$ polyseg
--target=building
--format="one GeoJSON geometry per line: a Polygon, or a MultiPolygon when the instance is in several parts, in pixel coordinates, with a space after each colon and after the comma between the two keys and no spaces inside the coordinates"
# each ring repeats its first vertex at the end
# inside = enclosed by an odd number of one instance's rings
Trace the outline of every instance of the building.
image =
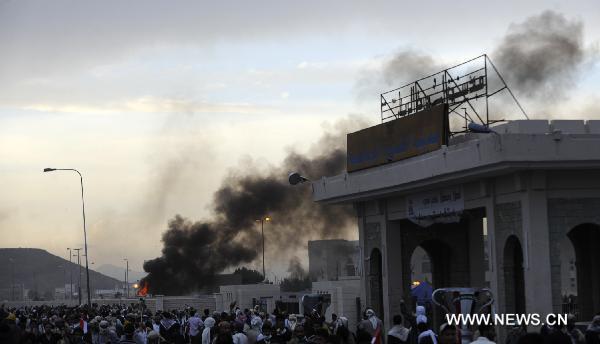
{"type": "Polygon", "coordinates": [[[320,203],[351,203],[356,208],[363,267],[361,294],[366,303],[374,307],[389,327],[392,315],[399,313],[402,301],[409,299],[411,281],[411,255],[420,246],[429,256],[433,287],[490,287],[496,299],[495,308],[498,313],[560,313],[563,309],[563,294],[577,289],[577,313],[581,320],[588,320],[600,310],[600,249],[600,137],[600,121],[564,120],[516,120],[493,126],[493,132],[483,133],[470,132],[450,138],[448,142],[431,151],[330,177],[315,176],[313,198],[320,203]]]}
{"type": "Polygon", "coordinates": [[[8,287],[0,288],[0,300],[5,301],[22,301],[27,298],[28,290],[24,288],[24,284],[18,283],[10,284],[8,287]]]}
{"type": "Polygon", "coordinates": [[[359,262],[360,256],[360,247],[358,241],[338,240],[316,240],[308,242],[309,274],[312,281],[334,281],[344,277],[352,277],[360,275],[360,266],[359,262]]]}

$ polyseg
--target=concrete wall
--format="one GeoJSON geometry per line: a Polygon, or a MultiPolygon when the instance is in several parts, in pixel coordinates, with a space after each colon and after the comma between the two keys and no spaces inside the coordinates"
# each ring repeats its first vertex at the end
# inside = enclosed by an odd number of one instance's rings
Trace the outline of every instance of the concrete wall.
{"type": "Polygon", "coordinates": [[[347,317],[349,322],[349,328],[351,331],[355,331],[361,311],[357,306],[356,299],[360,297],[360,279],[356,276],[355,278],[351,278],[334,281],[321,281],[312,283],[312,293],[329,294],[331,295],[331,304],[325,315],[328,321],[331,319],[331,314],[334,313],[338,315],[347,317]]]}
{"type": "Polygon", "coordinates": [[[229,311],[230,302],[237,301],[237,306],[242,309],[254,307],[253,300],[254,299],[258,301],[262,299],[266,300],[267,310],[271,313],[275,308],[275,302],[281,298],[280,286],[272,284],[253,284],[249,285],[239,285],[221,286],[220,289],[221,300],[217,304],[217,311],[229,311]]]}

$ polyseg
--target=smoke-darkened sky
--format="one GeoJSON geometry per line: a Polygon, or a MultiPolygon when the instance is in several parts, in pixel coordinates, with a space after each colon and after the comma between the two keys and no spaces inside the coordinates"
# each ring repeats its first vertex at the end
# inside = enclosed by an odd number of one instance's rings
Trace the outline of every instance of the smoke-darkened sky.
{"type": "MultiPolygon", "coordinates": [[[[528,112],[536,117],[569,118],[600,118],[597,108],[600,71],[597,61],[600,32],[600,2],[593,0],[561,2],[535,1],[504,1],[483,6],[477,1],[366,2],[354,4],[344,1],[295,3],[275,1],[244,2],[80,1],[0,1],[0,224],[2,247],[39,247],[65,257],[67,248],[82,245],[78,176],[66,172],[40,173],[44,167],[75,167],[84,173],[90,256],[96,266],[108,263],[119,265],[126,256],[135,270],[141,270],[144,261],[162,256],[162,236],[177,213],[190,221],[188,225],[223,222],[219,196],[245,188],[242,182],[256,177],[283,178],[289,164],[311,161],[339,146],[339,133],[352,127],[349,123],[377,123],[379,93],[428,72],[487,52],[506,75],[528,112]]],[[[267,269],[283,276],[290,265],[288,260],[275,262],[280,251],[267,249],[267,260],[273,262],[267,269]]],[[[282,218],[273,218],[268,230],[276,231],[292,220],[281,210],[282,218]]],[[[307,262],[301,252],[293,252],[301,262],[307,262]]],[[[309,229],[313,238],[322,232],[309,229]]],[[[298,210],[295,216],[310,216],[298,210]]],[[[273,206],[264,211],[281,211],[273,206]]],[[[341,234],[353,238],[352,231],[341,234]]]]}

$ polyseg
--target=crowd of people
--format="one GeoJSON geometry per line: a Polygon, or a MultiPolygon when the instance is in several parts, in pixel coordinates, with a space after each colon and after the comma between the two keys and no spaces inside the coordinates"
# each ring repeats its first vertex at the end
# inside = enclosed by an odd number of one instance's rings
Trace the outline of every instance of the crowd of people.
{"type": "MultiPolygon", "coordinates": [[[[167,343],[172,344],[457,344],[460,340],[460,330],[444,322],[435,332],[422,307],[418,306],[415,313],[393,316],[393,325],[385,335],[382,322],[371,308],[364,310],[362,319],[355,328],[350,329],[348,318],[334,314],[327,320],[315,310],[303,316],[281,312],[277,309],[271,313],[262,312],[258,307],[243,310],[233,306],[229,312],[212,312],[208,309],[198,310],[189,307],[179,310],[150,312],[142,303],[137,304],[70,307],[64,306],[37,306],[13,308],[0,307],[0,344],[27,344],[31,343],[54,344],[77,344],[81,343],[104,344],[130,343],[143,344],[167,343]]],[[[571,320],[566,326],[544,327],[540,333],[528,333],[523,326],[508,331],[506,344],[600,344],[600,314],[593,319],[586,331],[579,330],[571,320]]],[[[481,325],[476,330],[473,344],[493,344],[496,338],[494,326],[481,325]]]]}

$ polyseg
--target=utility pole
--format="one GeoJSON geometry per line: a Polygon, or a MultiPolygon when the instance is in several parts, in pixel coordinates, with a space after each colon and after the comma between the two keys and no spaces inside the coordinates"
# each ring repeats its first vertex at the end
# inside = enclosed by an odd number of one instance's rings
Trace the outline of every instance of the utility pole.
{"type": "Polygon", "coordinates": [[[128,259],[126,258],[124,258],[125,263],[126,261],[125,278],[126,296],[126,298],[129,298],[129,292],[128,275],[128,269],[129,271],[128,264],[128,259]]]}
{"type": "Polygon", "coordinates": [[[9,260],[11,263],[11,301],[15,301],[14,290],[14,260],[13,258],[9,258],[9,260]]]}
{"type": "Polygon", "coordinates": [[[72,249],[76,251],[77,251],[77,263],[79,267],[78,289],[78,300],[80,306],[82,303],[81,284],[81,273],[82,275],[81,268],[82,268],[80,262],[80,254],[81,248],[75,248],[77,249],[72,249]]]}
{"type": "Polygon", "coordinates": [[[72,286],[73,282],[72,275],[72,255],[71,248],[67,248],[67,249],[69,252],[69,268],[70,280],[69,291],[70,289],[69,296],[69,300],[72,300],[73,294],[72,286]]]}

